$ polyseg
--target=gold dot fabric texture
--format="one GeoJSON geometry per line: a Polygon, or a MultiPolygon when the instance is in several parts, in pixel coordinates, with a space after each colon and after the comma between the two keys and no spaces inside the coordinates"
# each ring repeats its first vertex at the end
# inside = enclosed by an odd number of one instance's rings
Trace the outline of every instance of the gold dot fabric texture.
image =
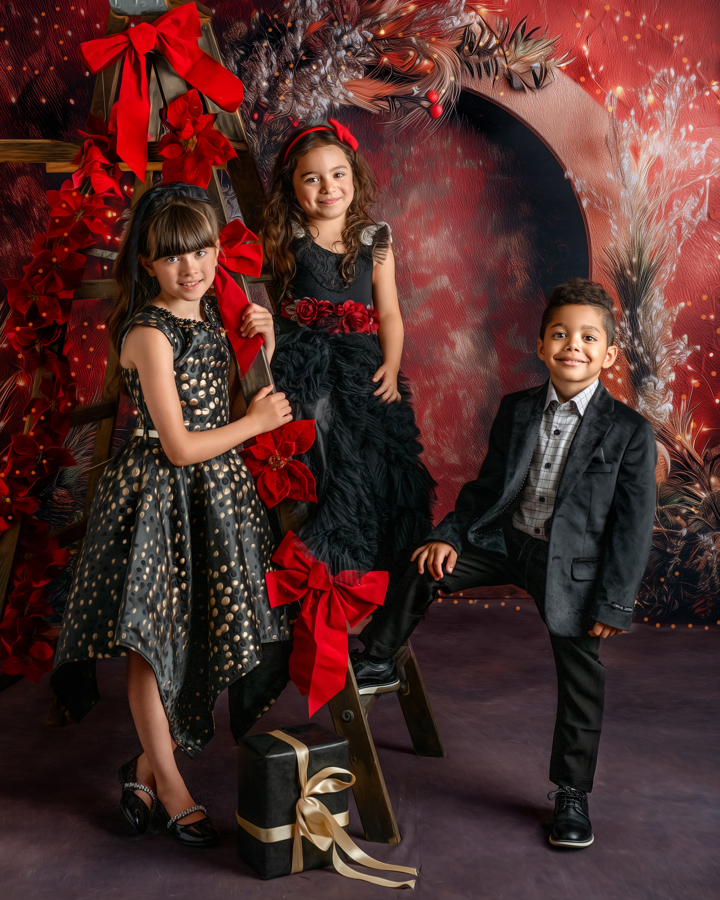
{"type": "MultiPolygon", "coordinates": [[[[263,643],[291,639],[288,606],[272,611],[267,598],[264,577],[275,545],[265,511],[243,461],[235,449],[203,463],[180,467],[170,464],[157,438],[133,437],[107,466],[93,502],[85,544],[70,591],[57,650],[56,667],[74,660],[124,655],[132,648],[153,666],[173,739],[192,757],[211,739],[214,730],[213,709],[216,698],[224,688],[260,663],[263,643]]],[[[159,328],[173,346],[176,386],[188,432],[221,427],[229,422],[228,378],[231,353],[214,299],[203,299],[206,321],[183,320],[158,307],[145,307],[129,324],[159,328]]],[[[146,409],[137,370],[122,370],[128,390],[137,410],[137,428],[155,429],[146,409]]]]}

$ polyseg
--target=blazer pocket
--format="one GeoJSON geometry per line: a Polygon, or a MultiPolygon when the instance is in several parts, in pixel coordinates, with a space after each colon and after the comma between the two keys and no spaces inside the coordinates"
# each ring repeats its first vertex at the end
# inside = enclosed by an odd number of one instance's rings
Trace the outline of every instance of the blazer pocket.
{"type": "Polygon", "coordinates": [[[576,558],[572,560],[572,576],[574,580],[583,581],[590,581],[596,578],[599,562],[599,558],[576,558]]]}
{"type": "Polygon", "coordinates": [[[602,473],[611,473],[613,469],[613,465],[610,463],[601,463],[591,462],[584,471],[589,474],[602,473]]]}

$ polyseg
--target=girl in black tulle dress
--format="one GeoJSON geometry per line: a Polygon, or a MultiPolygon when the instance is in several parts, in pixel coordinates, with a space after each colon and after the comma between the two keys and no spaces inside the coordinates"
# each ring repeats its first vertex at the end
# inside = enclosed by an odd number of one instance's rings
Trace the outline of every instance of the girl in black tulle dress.
{"type": "Polygon", "coordinates": [[[434,483],[420,459],[422,449],[407,386],[399,370],[403,344],[403,326],[395,285],[390,226],[374,223],[367,212],[376,194],[373,176],[357,150],[357,142],[343,126],[331,119],[328,124],[310,127],[292,136],[277,158],[263,226],[264,247],[281,303],[276,315],[277,345],[271,368],[278,388],[290,399],[294,419],[315,419],[316,443],[302,458],[316,478],[318,503],[297,504],[283,516],[304,544],[335,573],[344,570],[390,570],[391,580],[407,563],[410,550],[430,529],[430,502],[434,483]]]}

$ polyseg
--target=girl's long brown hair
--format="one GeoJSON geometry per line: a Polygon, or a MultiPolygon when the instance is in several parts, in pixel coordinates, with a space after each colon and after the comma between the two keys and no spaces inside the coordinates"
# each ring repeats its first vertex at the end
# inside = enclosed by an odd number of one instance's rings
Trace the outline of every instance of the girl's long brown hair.
{"type": "MultiPolygon", "coordinates": [[[[215,212],[209,203],[187,197],[169,196],[168,201],[144,217],[140,226],[138,246],[138,256],[151,262],[164,257],[187,254],[215,245],[219,238],[219,226],[215,212]]],[[[123,323],[126,317],[131,295],[131,284],[135,279],[135,295],[131,314],[138,312],[155,298],[159,291],[157,281],[149,275],[138,261],[136,268],[130,259],[128,246],[133,220],[131,216],[114,265],[114,276],[119,288],[119,295],[109,316],[107,322],[111,342],[119,358],[123,323]]]]}
{"type": "Polygon", "coordinates": [[[287,148],[295,136],[290,136],[279,152],[272,173],[272,183],[263,215],[262,228],[264,250],[281,300],[296,272],[296,264],[290,246],[295,237],[295,228],[305,228],[305,215],[295,195],[293,177],[300,158],[318,146],[335,146],[342,150],[351,166],[354,188],[354,197],[347,211],[346,225],[341,238],[347,248],[340,271],[346,284],[352,283],[355,273],[355,266],[361,246],[360,236],[365,227],[374,223],[368,211],[377,197],[377,186],[372,172],[360,154],[338,139],[332,130],[312,132],[300,138],[293,146],[285,159],[287,148]]]}

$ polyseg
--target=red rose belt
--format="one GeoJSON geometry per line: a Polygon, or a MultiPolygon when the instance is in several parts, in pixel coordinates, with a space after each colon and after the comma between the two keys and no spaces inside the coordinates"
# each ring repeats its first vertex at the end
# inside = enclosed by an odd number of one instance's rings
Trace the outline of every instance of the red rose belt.
{"type": "Polygon", "coordinates": [[[297,300],[287,299],[282,302],[282,315],[302,326],[313,326],[329,334],[352,333],[361,333],[372,334],[377,332],[379,324],[379,317],[376,309],[367,307],[363,304],[348,300],[340,304],[334,304],[329,301],[307,297],[297,300]]]}

